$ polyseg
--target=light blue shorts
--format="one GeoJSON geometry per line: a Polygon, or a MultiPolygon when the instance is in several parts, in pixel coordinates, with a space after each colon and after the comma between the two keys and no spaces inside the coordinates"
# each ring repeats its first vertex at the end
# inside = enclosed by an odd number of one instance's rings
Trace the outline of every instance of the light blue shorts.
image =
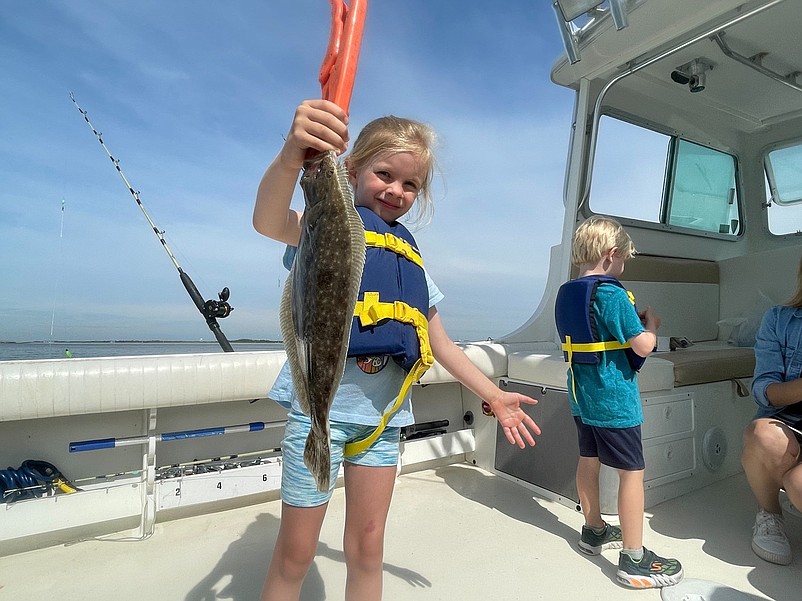
{"type": "MultiPolygon", "coordinates": [[[[334,490],[337,474],[344,459],[343,454],[345,444],[366,438],[375,430],[375,426],[368,426],[334,421],[330,422],[331,440],[331,468],[330,487],[327,492],[319,492],[314,478],[304,463],[303,456],[306,440],[311,429],[311,421],[309,417],[296,411],[289,411],[282,448],[283,461],[281,491],[283,502],[296,507],[313,507],[321,505],[329,501],[334,490]]],[[[397,466],[399,455],[400,428],[386,427],[377,440],[367,450],[344,460],[357,465],[376,467],[397,466]]]]}

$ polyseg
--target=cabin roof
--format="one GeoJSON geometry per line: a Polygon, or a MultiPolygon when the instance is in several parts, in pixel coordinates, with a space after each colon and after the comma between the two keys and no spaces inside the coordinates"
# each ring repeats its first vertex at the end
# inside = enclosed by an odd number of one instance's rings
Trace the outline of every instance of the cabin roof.
{"type": "Polygon", "coordinates": [[[588,79],[600,86],[634,67],[637,71],[614,84],[605,100],[605,106],[639,116],[645,120],[656,120],[656,114],[650,117],[650,107],[656,110],[660,105],[681,106],[712,126],[718,123],[744,133],[760,131],[802,116],[802,78],[793,74],[802,71],[802,46],[798,42],[800,2],[796,0],[745,2],[734,0],[710,0],[702,4],[695,0],[648,0],[634,4],[628,14],[629,24],[624,29],[616,30],[609,14],[588,25],[579,35],[580,60],[572,65],[565,54],[559,58],[552,69],[551,78],[556,84],[577,89],[581,79],[588,79]],[[721,38],[732,52],[796,85],[796,89],[756,68],[727,56],[719,43],[708,35],[640,69],[639,66],[712,30],[763,6],[768,6],[761,12],[725,28],[721,38]],[[706,84],[703,91],[691,94],[689,86],[672,81],[672,72],[697,59],[701,59],[712,68],[706,72],[706,84]]]}

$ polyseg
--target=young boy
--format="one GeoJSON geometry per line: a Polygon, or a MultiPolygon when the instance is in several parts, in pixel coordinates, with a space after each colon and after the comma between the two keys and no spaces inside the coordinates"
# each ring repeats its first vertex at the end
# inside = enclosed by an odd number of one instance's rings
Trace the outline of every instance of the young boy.
{"type": "Polygon", "coordinates": [[[604,549],[621,548],[617,578],[625,585],[637,588],[661,587],[678,583],[684,575],[679,561],[660,557],[642,546],[644,499],[644,461],[641,438],[642,410],[636,373],[655,346],[660,319],[649,307],[639,316],[633,298],[618,281],[624,270],[625,262],[635,254],[634,244],[617,220],[596,215],[582,223],[575,233],[572,249],[572,261],[579,269],[579,277],[564,284],[558,292],[555,309],[556,321],[566,359],[570,364],[567,376],[571,411],[577,427],[580,453],[576,476],[577,488],[585,520],[579,543],[580,551],[596,556],[604,549]],[[604,522],[601,516],[599,496],[599,476],[601,463],[615,469],[620,477],[618,501],[620,528],[604,522]]]}

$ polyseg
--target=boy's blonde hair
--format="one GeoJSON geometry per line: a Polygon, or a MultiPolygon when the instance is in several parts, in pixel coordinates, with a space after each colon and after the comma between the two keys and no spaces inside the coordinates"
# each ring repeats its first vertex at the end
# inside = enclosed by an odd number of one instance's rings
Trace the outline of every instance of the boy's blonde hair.
{"type": "Polygon", "coordinates": [[[618,221],[606,216],[596,215],[585,220],[576,230],[572,246],[572,263],[577,266],[589,263],[597,263],[611,248],[618,247],[616,256],[622,256],[626,259],[632,258],[636,253],[634,245],[630,237],[618,221]]]}
{"type": "Polygon", "coordinates": [[[375,119],[364,126],[357,138],[351,151],[345,159],[346,167],[350,170],[358,171],[370,165],[377,157],[402,152],[411,153],[419,161],[423,177],[418,195],[417,216],[414,221],[421,222],[428,219],[432,211],[432,182],[436,165],[434,150],[436,142],[436,134],[430,126],[415,120],[389,115],[375,119]]]}

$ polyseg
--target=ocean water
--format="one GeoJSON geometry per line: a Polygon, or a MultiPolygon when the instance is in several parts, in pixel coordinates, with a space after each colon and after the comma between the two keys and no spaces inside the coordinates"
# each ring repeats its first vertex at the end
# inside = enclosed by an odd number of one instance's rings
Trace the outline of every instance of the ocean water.
{"type": "MultiPolygon", "coordinates": [[[[73,358],[177,354],[210,353],[224,352],[216,342],[77,342],[55,341],[57,342],[0,342],[0,361],[67,358],[67,349],[73,358]]],[[[232,342],[231,344],[235,351],[282,350],[283,344],[279,342],[232,342]]]]}

